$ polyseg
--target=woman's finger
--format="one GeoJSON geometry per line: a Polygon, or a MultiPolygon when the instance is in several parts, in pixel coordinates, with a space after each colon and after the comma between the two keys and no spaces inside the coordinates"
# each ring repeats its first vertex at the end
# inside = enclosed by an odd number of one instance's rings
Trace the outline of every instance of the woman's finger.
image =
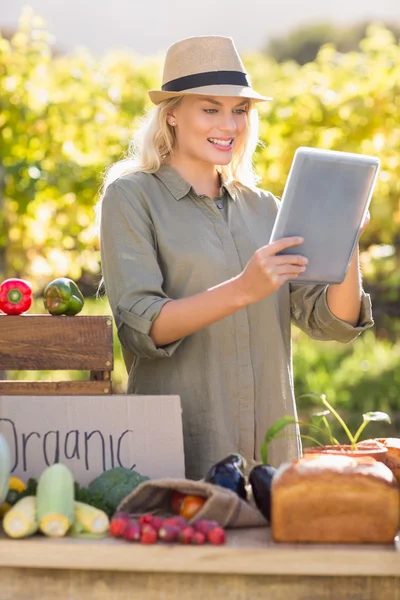
{"type": "Polygon", "coordinates": [[[276,280],[276,278],[282,275],[288,275],[299,274],[305,271],[305,266],[300,266],[288,264],[286,265],[274,265],[268,262],[263,265],[263,272],[272,280],[276,280]]]}
{"type": "Polygon", "coordinates": [[[273,273],[277,276],[289,274],[299,274],[305,271],[305,267],[303,266],[291,265],[280,265],[282,266],[277,266],[273,269],[273,273]]]}
{"type": "Polygon", "coordinates": [[[279,252],[283,250],[300,244],[304,242],[304,238],[297,236],[292,237],[284,238],[271,243],[264,247],[265,253],[272,256],[279,252]]]}
{"type": "Polygon", "coordinates": [[[292,255],[287,254],[283,255],[279,255],[269,256],[268,260],[271,264],[278,265],[291,264],[304,265],[308,264],[308,259],[301,255],[292,255]]]}

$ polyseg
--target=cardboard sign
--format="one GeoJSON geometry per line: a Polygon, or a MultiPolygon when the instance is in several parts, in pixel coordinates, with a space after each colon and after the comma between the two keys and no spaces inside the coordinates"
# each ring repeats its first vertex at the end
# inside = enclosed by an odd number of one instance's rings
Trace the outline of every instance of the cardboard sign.
{"type": "Polygon", "coordinates": [[[119,466],[130,468],[153,479],[166,477],[179,478],[184,477],[184,457],[180,397],[176,396],[105,395],[101,396],[0,396],[0,431],[9,443],[12,456],[12,474],[26,481],[30,477],[38,478],[46,466],[58,462],[66,464],[71,470],[79,484],[86,485],[103,471],[119,466]]]}

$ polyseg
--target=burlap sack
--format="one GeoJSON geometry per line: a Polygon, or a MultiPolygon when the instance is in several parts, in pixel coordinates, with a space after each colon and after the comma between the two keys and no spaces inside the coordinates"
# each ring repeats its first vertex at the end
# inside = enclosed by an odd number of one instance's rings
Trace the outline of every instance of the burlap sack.
{"type": "Polygon", "coordinates": [[[149,480],[142,483],[120,503],[117,510],[127,512],[135,518],[145,513],[150,513],[162,516],[173,516],[171,510],[171,492],[176,490],[184,494],[201,496],[207,499],[202,508],[190,522],[199,519],[216,520],[222,527],[233,528],[267,526],[266,520],[253,503],[245,501],[232,491],[222,487],[202,481],[196,481],[184,479],[161,479],[159,480],[149,480]]]}

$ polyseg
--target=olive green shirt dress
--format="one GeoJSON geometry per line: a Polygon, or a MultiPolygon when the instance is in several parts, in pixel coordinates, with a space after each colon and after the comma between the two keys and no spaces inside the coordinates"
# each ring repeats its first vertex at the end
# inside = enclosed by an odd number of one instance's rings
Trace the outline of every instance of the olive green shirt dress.
{"type": "MultiPolygon", "coordinates": [[[[156,347],[148,333],[165,303],[199,293],[236,276],[242,271],[256,250],[268,243],[277,212],[277,198],[264,190],[222,183],[221,197],[214,199],[199,194],[169,165],[163,165],[156,174],[135,173],[122,176],[108,186],[103,199],[100,226],[101,261],[106,290],[117,328],[129,377],[127,392],[137,394],[177,394],[181,397],[186,472],[187,478],[203,478],[211,465],[233,451],[238,451],[249,460],[260,457],[259,450],[268,426],[279,417],[296,414],[293,385],[291,346],[291,321],[315,339],[348,342],[373,325],[370,297],[363,293],[359,323],[355,327],[335,317],[327,306],[326,286],[293,285],[288,283],[270,296],[227,317],[214,324],[163,347],[156,347]]],[[[271,444],[269,459],[276,466],[299,455],[301,449],[299,436],[293,431],[271,444]]]]}

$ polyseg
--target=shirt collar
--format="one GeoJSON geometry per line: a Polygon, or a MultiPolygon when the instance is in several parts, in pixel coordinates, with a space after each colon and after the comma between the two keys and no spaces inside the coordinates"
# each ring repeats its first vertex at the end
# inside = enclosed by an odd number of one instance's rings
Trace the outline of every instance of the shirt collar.
{"type": "MultiPolygon", "coordinates": [[[[171,166],[167,164],[163,164],[158,171],[154,173],[164,184],[176,200],[180,200],[189,194],[191,190],[195,191],[191,185],[171,166]]],[[[234,183],[225,181],[222,174],[221,175],[222,187],[227,191],[232,200],[236,200],[236,193],[234,183]]]]}

